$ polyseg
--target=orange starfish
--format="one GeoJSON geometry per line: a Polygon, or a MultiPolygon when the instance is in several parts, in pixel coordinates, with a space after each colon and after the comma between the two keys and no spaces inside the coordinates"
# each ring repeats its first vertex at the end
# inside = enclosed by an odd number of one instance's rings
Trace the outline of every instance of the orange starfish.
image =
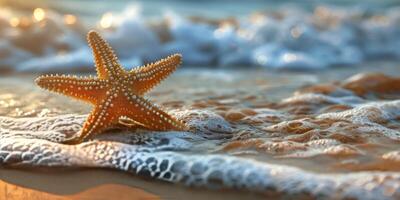
{"type": "Polygon", "coordinates": [[[146,93],[174,71],[181,62],[181,55],[177,54],[173,55],[154,63],[134,69],[130,71],[125,71],[119,63],[116,56],[111,48],[103,38],[96,31],[89,31],[87,38],[89,43],[93,51],[98,78],[85,77],[80,78],[72,76],[45,75],[36,79],[37,85],[45,89],[88,102],[95,106],[84,124],[79,137],[73,139],[68,143],[79,143],[89,136],[98,133],[111,126],[118,124],[121,117],[126,117],[132,120],[137,124],[149,129],[162,131],[169,130],[188,130],[184,123],[174,118],[142,97],[146,93]]]}

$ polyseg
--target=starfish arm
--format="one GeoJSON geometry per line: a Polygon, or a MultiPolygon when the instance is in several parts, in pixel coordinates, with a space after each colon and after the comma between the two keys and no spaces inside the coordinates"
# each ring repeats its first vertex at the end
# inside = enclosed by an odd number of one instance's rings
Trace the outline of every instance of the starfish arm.
{"type": "Polygon", "coordinates": [[[142,95],[147,92],[176,70],[181,63],[181,58],[183,57],[179,54],[175,54],[168,57],[157,62],[153,63],[131,70],[129,74],[132,78],[132,83],[131,87],[137,94],[142,95]]]}
{"type": "Polygon", "coordinates": [[[108,94],[106,98],[96,105],[92,111],[87,118],[84,124],[81,132],[79,138],[73,140],[72,142],[75,143],[79,143],[83,141],[84,139],[89,137],[104,130],[113,125],[117,124],[120,116],[118,109],[114,108],[117,106],[113,104],[113,99],[116,98],[112,94],[108,94]]]}
{"type": "Polygon", "coordinates": [[[99,77],[101,79],[112,78],[116,77],[120,74],[122,74],[125,72],[119,63],[117,57],[114,52],[110,46],[98,33],[94,31],[90,31],[88,34],[87,38],[88,42],[92,49],[94,57],[96,69],[99,77]]]}
{"type": "Polygon", "coordinates": [[[42,88],[46,89],[50,91],[55,92],[71,97],[91,103],[95,104],[100,95],[105,93],[108,86],[106,80],[102,80],[90,78],[80,78],[69,76],[41,76],[36,79],[36,84],[42,88]]]}
{"type": "Polygon", "coordinates": [[[187,126],[181,121],[176,119],[165,112],[147,100],[141,97],[130,92],[124,93],[127,98],[129,103],[126,104],[124,108],[121,112],[121,114],[136,122],[136,123],[152,130],[166,131],[169,130],[188,130],[187,126]]]}

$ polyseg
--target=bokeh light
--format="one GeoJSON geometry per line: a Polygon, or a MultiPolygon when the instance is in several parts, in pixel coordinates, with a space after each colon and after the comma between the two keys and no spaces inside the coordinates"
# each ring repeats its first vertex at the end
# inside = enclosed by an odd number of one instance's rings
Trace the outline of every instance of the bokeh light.
{"type": "Polygon", "coordinates": [[[41,21],[45,18],[46,14],[44,10],[45,9],[40,8],[36,8],[33,12],[33,16],[36,21],[41,21]]]}
{"type": "Polygon", "coordinates": [[[70,14],[66,14],[65,16],[64,14],[64,23],[68,25],[71,25],[76,23],[77,21],[77,20],[76,16],[70,14]]]}
{"type": "Polygon", "coordinates": [[[12,18],[11,18],[9,22],[12,27],[17,27],[20,23],[20,22],[19,18],[15,17],[14,17],[12,18]]]}
{"type": "Polygon", "coordinates": [[[102,17],[100,21],[100,25],[102,29],[103,28],[106,29],[111,27],[113,23],[113,14],[109,12],[107,13],[105,13],[102,17]]]}

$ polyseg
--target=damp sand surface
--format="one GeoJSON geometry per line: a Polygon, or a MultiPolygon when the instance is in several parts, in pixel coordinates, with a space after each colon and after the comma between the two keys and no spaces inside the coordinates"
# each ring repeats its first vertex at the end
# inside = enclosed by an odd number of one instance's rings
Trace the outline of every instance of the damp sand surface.
{"type": "Polygon", "coordinates": [[[59,169],[55,170],[47,169],[26,170],[16,169],[3,169],[0,170],[0,198],[6,200],[32,199],[49,200],[89,200],[93,199],[100,200],[112,199],[131,200],[185,199],[189,197],[194,200],[206,199],[221,199],[225,198],[236,199],[260,199],[260,195],[229,191],[229,193],[219,191],[200,189],[189,189],[185,187],[147,179],[145,178],[140,178],[121,172],[112,170],[92,169],[59,169]]]}
{"type": "MultiPolygon", "coordinates": [[[[215,155],[228,159],[233,158],[253,166],[253,160],[259,168],[265,163],[269,169],[292,167],[306,173],[324,177],[339,174],[347,181],[346,175],[360,173],[385,175],[380,182],[395,177],[390,188],[382,186],[384,193],[389,199],[398,197],[400,162],[399,142],[400,118],[400,103],[396,101],[400,96],[398,63],[390,62],[373,62],[357,67],[339,67],[316,72],[309,71],[297,72],[292,71],[184,69],[177,72],[147,95],[149,99],[166,108],[171,114],[188,122],[193,134],[161,133],[170,143],[167,150],[161,149],[162,145],[157,139],[157,133],[146,134],[146,131],[140,130],[141,140],[133,130],[111,130],[104,134],[97,136],[94,141],[112,141],[157,149],[156,155],[164,156],[165,151],[181,159],[190,158],[198,159],[202,156],[215,155]]],[[[114,158],[84,158],[84,162],[72,162],[65,166],[58,161],[59,157],[50,157],[50,161],[27,160],[22,156],[20,160],[2,159],[0,195],[7,199],[107,199],[111,198],[126,199],[202,199],[206,197],[211,199],[228,198],[232,199],[278,197],[285,195],[286,190],[276,192],[245,191],[230,188],[229,182],[217,182],[223,186],[218,189],[206,189],[203,185],[210,185],[216,182],[191,182],[186,179],[180,179],[173,184],[153,179],[155,175],[141,176],[116,170],[96,168],[111,168],[100,160],[114,158]]],[[[25,74],[4,77],[0,79],[0,110],[3,143],[19,146],[17,142],[13,144],[13,136],[20,134],[30,138],[35,136],[35,120],[69,119],[70,115],[74,116],[72,122],[83,122],[85,116],[90,110],[90,106],[40,89],[32,83],[37,74],[25,74]],[[14,127],[22,123],[26,129],[14,127]]],[[[302,196],[306,199],[314,199],[319,197],[306,191],[302,196]]],[[[54,141],[47,135],[31,142],[54,141]]],[[[12,152],[17,150],[5,145],[1,149],[12,152]]],[[[79,130],[79,123],[73,130],[79,130]]],[[[68,148],[67,152],[77,152],[68,148]]],[[[330,196],[325,190],[322,194],[330,196]]],[[[309,181],[317,181],[321,179],[317,178],[309,181]]],[[[370,191],[379,195],[379,191],[370,191]]],[[[71,131],[64,134],[75,134],[71,131]]],[[[304,179],[310,178],[304,174],[304,179]]],[[[106,143],[112,147],[116,145],[106,143]]]]}

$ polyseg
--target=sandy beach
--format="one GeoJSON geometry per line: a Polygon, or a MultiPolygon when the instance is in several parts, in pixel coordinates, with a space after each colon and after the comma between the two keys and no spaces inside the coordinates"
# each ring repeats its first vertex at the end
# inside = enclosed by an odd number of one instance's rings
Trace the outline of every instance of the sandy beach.
{"type": "MultiPolygon", "coordinates": [[[[59,200],[74,199],[108,199],[112,198],[125,199],[161,199],[156,195],[139,188],[136,188],[133,181],[129,183],[117,180],[125,180],[128,178],[116,172],[89,170],[74,171],[65,172],[63,176],[58,173],[40,172],[33,172],[8,169],[2,169],[0,173],[1,175],[1,199],[9,200],[26,199],[55,199],[59,200]]],[[[141,185],[144,183],[138,184],[141,182],[135,184],[141,185]]]]}
{"type": "Polygon", "coordinates": [[[178,199],[198,200],[203,199],[315,199],[400,200],[400,42],[400,4],[394,0],[342,1],[328,0],[323,2],[271,1],[251,0],[244,2],[237,0],[221,1],[120,1],[116,2],[96,1],[31,1],[5,0],[0,2],[0,200],[31,199],[35,200],[178,199]]]}
{"type": "Polygon", "coordinates": [[[219,199],[223,198],[238,199],[263,199],[262,196],[254,194],[246,194],[229,190],[225,191],[211,191],[200,189],[190,189],[180,186],[176,186],[161,182],[137,177],[121,172],[109,170],[88,169],[70,170],[53,170],[45,169],[38,171],[11,169],[3,169],[0,170],[1,186],[0,193],[1,199],[8,200],[28,199],[59,200],[103,200],[110,199],[133,200],[181,199],[188,197],[194,200],[206,199],[219,199]]]}
{"type": "MultiPolygon", "coordinates": [[[[19,199],[23,198],[40,199],[107,199],[111,198],[126,199],[180,199],[188,197],[192,199],[219,199],[223,198],[238,199],[255,199],[280,196],[272,191],[263,194],[242,192],[229,189],[208,190],[202,187],[184,187],[184,183],[172,184],[150,178],[114,170],[85,168],[21,168],[14,169],[7,167],[0,170],[3,188],[1,193],[5,199],[19,199]]],[[[229,107],[232,101],[223,99],[237,98],[234,93],[238,90],[231,90],[240,84],[241,95],[246,94],[250,95],[267,94],[270,101],[280,101],[279,99],[290,97],[293,90],[323,92],[328,89],[319,89],[318,83],[333,83],[343,77],[350,77],[359,71],[360,68],[340,68],[312,73],[290,73],[258,71],[215,71],[211,77],[209,70],[182,70],[150,94],[152,98],[166,106],[172,107],[184,104],[192,104],[196,106],[206,106],[198,100],[209,95],[215,95],[221,101],[216,108],[229,107]],[[180,97],[171,101],[171,91],[178,92],[180,97]],[[176,91],[176,85],[185,84],[188,89],[176,91]],[[192,91],[201,91],[197,92],[193,95],[192,91]],[[218,88],[212,87],[219,84],[218,88]]],[[[199,146],[187,152],[201,151],[206,147],[210,149],[221,149],[211,154],[229,152],[233,155],[251,160],[256,160],[263,163],[272,163],[282,166],[295,166],[308,172],[326,174],[376,171],[377,170],[394,173],[400,169],[396,160],[383,160],[375,157],[396,150],[398,143],[394,140],[377,137],[368,144],[352,136],[328,136],[354,147],[350,149],[336,150],[323,147],[331,153],[326,154],[322,152],[314,155],[312,149],[305,151],[303,147],[287,146],[278,147],[271,155],[257,152],[269,151],[260,140],[250,138],[242,140],[228,139],[226,144],[220,145],[212,143],[222,139],[202,140],[196,142],[199,146]],[[283,159],[278,156],[291,152],[293,148],[300,153],[283,159]],[[363,154],[356,153],[353,148],[362,149],[363,154]],[[375,143],[386,143],[383,147],[375,143]],[[325,166],[320,168],[321,162],[325,166]],[[377,155],[369,157],[364,155],[377,155]],[[299,160],[302,156],[306,158],[299,160]],[[359,159],[356,163],[354,159],[359,159]]],[[[4,95],[16,89],[7,83],[18,82],[18,91],[12,94],[30,97],[12,105],[9,98],[18,99],[18,96],[3,96],[3,104],[8,102],[8,114],[25,121],[36,115],[54,117],[63,116],[63,114],[74,113],[84,114],[89,111],[90,107],[84,104],[79,107],[73,106],[77,103],[64,97],[56,96],[42,92],[31,84],[35,76],[29,75],[23,75],[20,79],[10,78],[4,78],[1,82],[1,88],[4,95]],[[39,103],[46,99],[46,104],[39,103]],[[14,109],[18,106],[18,112],[14,109]],[[36,112],[26,112],[32,110],[36,112]]],[[[385,72],[394,76],[399,73],[395,64],[380,62],[363,67],[364,73],[377,74],[375,66],[380,65],[385,72]]],[[[118,130],[109,133],[100,135],[99,140],[110,140],[123,141],[128,138],[143,137],[129,134],[113,136],[118,130]]],[[[195,141],[191,135],[178,135],[159,140],[169,140],[172,145],[176,139],[179,145],[183,145],[180,140],[195,141]]],[[[272,106],[262,97],[251,97],[248,101],[256,107],[272,106]]],[[[229,120],[236,120],[236,115],[228,115],[224,108],[218,112],[229,120]]],[[[164,137],[169,134],[155,134],[148,137],[164,137]]],[[[311,198],[308,194],[300,194],[306,199],[311,198]]],[[[158,145],[156,140],[148,142],[158,145]]],[[[271,117],[266,120],[277,120],[271,117]]],[[[261,123],[255,120],[255,124],[261,123]]],[[[27,125],[18,125],[24,127],[27,125]]]]}

